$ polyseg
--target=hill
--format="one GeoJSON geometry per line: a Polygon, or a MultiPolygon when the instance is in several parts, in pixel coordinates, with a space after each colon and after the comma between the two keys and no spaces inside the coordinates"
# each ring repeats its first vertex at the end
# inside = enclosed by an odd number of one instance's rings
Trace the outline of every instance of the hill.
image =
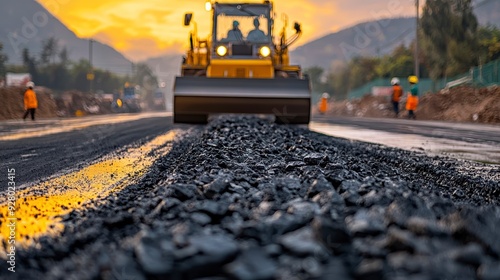
{"type": "MultiPolygon", "coordinates": [[[[402,43],[407,45],[414,40],[416,19],[413,17],[409,18],[395,18],[364,22],[309,42],[296,48],[291,54],[292,63],[300,65],[305,68],[315,66],[319,66],[325,69],[335,69],[337,65],[345,63],[355,56],[371,56],[384,55],[390,53],[394,48],[402,43]]],[[[474,2],[474,11],[481,25],[491,25],[500,27],[500,1],[496,0],[478,0],[474,2]]]]}
{"type": "MultiPolygon", "coordinates": [[[[0,40],[4,45],[4,51],[9,57],[8,64],[22,64],[22,48],[29,48],[31,55],[41,53],[42,41],[52,37],[57,38],[60,48],[65,47],[67,48],[70,60],[75,61],[82,59],[88,59],[89,55],[89,41],[78,37],[42,6],[34,0],[0,0],[0,40]]],[[[98,42],[93,42],[93,62],[95,67],[111,71],[120,74],[130,73],[132,69],[131,62],[120,53],[109,46],[98,42]]]]}
{"type": "Polygon", "coordinates": [[[364,56],[383,55],[389,53],[398,45],[402,43],[409,44],[415,36],[415,18],[394,18],[365,22],[343,30],[325,36],[297,48],[291,53],[292,62],[301,65],[305,68],[313,66],[319,66],[325,69],[335,68],[336,63],[348,62],[351,58],[358,56],[364,56]]]}

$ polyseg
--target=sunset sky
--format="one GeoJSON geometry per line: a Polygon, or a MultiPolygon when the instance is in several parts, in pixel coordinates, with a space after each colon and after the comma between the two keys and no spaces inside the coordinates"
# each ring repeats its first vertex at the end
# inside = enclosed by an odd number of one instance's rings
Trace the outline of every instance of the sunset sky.
{"type": "MultiPolygon", "coordinates": [[[[206,37],[209,33],[210,14],[204,10],[205,0],[82,0],[37,0],[81,38],[92,37],[115,48],[131,59],[136,61],[165,54],[183,52],[187,44],[189,29],[181,24],[185,11],[194,12],[194,19],[198,24],[199,36],[206,37]]],[[[275,10],[278,14],[287,13],[291,22],[296,21],[302,23],[303,35],[298,45],[362,21],[389,17],[413,15],[415,13],[414,0],[274,0],[275,10]]],[[[261,1],[248,0],[244,2],[263,2],[261,1]]]]}

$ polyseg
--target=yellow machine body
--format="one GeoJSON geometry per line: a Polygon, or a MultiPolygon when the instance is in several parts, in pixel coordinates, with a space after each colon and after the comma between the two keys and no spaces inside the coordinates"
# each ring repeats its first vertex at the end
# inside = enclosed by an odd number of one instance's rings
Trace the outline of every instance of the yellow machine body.
{"type": "MultiPolygon", "coordinates": [[[[212,31],[208,39],[203,40],[198,38],[196,29],[190,34],[190,48],[184,58],[181,71],[174,84],[174,123],[205,123],[210,114],[238,113],[251,114],[268,114],[276,116],[277,122],[302,124],[310,122],[311,93],[309,80],[301,74],[301,66],[289,64],[288,48],[301,34],[300,25],[295,24],[296,33],[289,39],[285,38],[287,21],[280,35],[280,44],[273,43],[273,32],[274,14],[272,1],[265,1],[260,3],[209,3],[212,14],[212,31]]],[[[192,21],[192,14],[186,14],[184,23],[187,27],[192,21]]]]}
{"type": "Polygon", "coordinates": [[[265,78],[269,79],[274,78],[274,67],[272,62],[270,59],[264,60],[256,59],[258,60],[246,60],[236,59],[232,60],[212,59],[210,65],[208,65],[207,73],[207,77],[220,78],[265,78]]]}

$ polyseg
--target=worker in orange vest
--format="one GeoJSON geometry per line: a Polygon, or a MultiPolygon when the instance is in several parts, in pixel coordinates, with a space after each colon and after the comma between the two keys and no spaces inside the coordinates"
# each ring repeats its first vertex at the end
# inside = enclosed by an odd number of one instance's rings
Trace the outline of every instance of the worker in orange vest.
{"type": "Polygon", "coordinates": [[[391,80],[391,84],[393,87],[392,99],[393,109],[395,113],[395,117],[398,117],[399,113],[399,106],[400,100],[403,94],[403,89],[400,85],[400,80],[396,77],[391,80]]]}
{"type": "Polygon", "coordinates": [[[33,90],[34,86],[34,82],[29,82],[26,84],[27,88],[27,89],[24,94],[24,106],[26,111],[23,117],[23,120],[27,120],[26,119],[29,113],[30,114],[33,121],[35,120],[35,111],[38,107],[38,103],[35,91],[33,90]]]}
{"type": "Polygon", "coordinates": [[[418,85],[417,87],[418,81],[418,77],[414,76],[410,76],[408,79],[409,82],[411,87],[410,91],[408,94],[408,96],[406,104],[406,109],[408,112],[408,118],[411,119],[416,119],[415,111],[416,111],[419,102],[418,91],[418,85]]]}
{"type": "Polygon", "coordinates": [[[330,97],[330,95],[326,92],[324,92],[321,97],[320,106],[319,105],[319,110],[321,114],[325,114],[328,108],[328,101],[330,97]]]}

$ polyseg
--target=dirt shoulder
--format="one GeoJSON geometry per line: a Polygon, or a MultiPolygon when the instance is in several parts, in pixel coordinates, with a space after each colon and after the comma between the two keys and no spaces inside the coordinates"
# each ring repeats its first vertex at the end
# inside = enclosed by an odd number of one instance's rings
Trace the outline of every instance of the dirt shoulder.
{"type": "MultiPolygon", "coordinates": [[[[471,122],[497,124],[500,123],[500,87],[497,86],[481,89],[465,86],[433,94],[427,94],[420,98],[420,103],[416,112],[418,120],[434,120],[460,122],[471,122]]],[[[372,117],[376,117],[380,118],[387,117],[394,118],[390,98],[385,96],[364,96],[363,98],[346,101],[331,101],[326,115],[341,116],[372,117]]],[[[406,118],[407,114],[405,107],[406,100],[404,98],[400,104],[400,113],[399,118],[406,118]]],[[[317,107],[313,111],[318,114],[317,107]]]]}
{"type": "MultiPolygon", "coordinates": [[[[24,113],[24,96],[25,88],[17,87],[5,87],[0,89],[0,120],[17,119],[21,119],[24,113]]],[[[56,102],[52,96],[50,90],[42,88],[35,88],[38,102],[38,108],[36,112],[36,118],[52,118],[57,117],[57,109],[56,102]]]]}
{"type": "MultiPolygon", "coordinates": [[[[36,118],[45,118],[68,117],[77,115],[78,110],[80,115],[94,115],[107,114],[111,113],[111,101],[100,99],[92,95],[76,91],[67,91],[60,94],[56,95],[49,89],[42,87],[35,87],[38,103],[38,108],[36,112],[36,118]]],[[[22,118],[24,111],[23,95],[25,91],[25,87],[0,87],[0,120],[13,120],[22,118]]]]}

